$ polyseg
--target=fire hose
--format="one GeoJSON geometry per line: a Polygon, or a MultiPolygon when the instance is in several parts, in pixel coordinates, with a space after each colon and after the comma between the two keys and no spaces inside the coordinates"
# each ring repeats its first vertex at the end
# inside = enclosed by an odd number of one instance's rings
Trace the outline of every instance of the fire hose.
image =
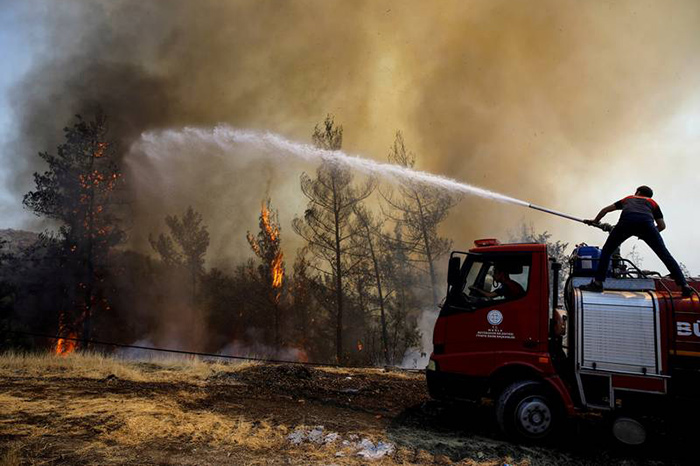
{"type": "Polygon", "coordinates": [[[572,216],[568,214],[560,212],[550,209],[533,204],[530,203],[526,205],[532,209],[540,211],[554,215],[585,224],[593,227],[598,228],[606,232],[610,232],[613,228],[613,226],[607,223],[595,222],[590,222],[580,218],[572,216]]]}

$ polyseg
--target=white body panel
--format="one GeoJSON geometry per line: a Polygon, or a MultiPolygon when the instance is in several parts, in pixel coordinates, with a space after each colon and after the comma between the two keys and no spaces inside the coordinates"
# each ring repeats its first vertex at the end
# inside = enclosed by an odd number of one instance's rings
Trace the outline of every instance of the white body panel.
{"type": "Polygon", "coordinates": [[[641,291],[606,291],[602,293],[584,292],[578,290],[576,302],[577,306],[577,329],[576,334],[578,361],[579,369],[645,375],[660,375],[661,369],[659,314],[657,303],[653,293],[641,291]]]}

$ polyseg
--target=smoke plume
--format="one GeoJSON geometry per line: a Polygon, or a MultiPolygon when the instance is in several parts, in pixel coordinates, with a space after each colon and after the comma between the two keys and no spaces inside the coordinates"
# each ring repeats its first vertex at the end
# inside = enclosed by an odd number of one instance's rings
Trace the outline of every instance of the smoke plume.
{"type": "MultiPolygon", "coordinates": [[[[582,163],[591,171],[602,171],[619,157],[647,160],[647,153],[635,155],[624,152],[633,136],[651,132],[676,111],[698,81],[697,28],[700,6],[695,2],[618,2],[614,3],[474,1],[443,2],[438,6],[425,2],[201,1],[67,1],[61,2],[33,1],[24,6],[27,22],[41,26],[46,45],[11,98],[21,129],[4,162],[12,171],[13,188],[19,196],[31,187],[31,172],[40,169],[35,152],[53,148],[61,138],[61,130],[75,113],[91,114],[99,104],[112,119],[113,132],[126,147],[144,130],[220,123],[279,132],[302,141],[328,112],[345,126],[345,147],[383,160],[395,129],[402,129],[419,157],[420,168],[461,179],[537,203],[558,207],[564,194],[586,187],[591,178],[577,172],[582,163]]],[[[226,222],[232,211],[253,213],[263,194],[258,188],[271,178],[297,179],[299,169],[263,166],[259,176],[242,176],[231,180],[236,200],[225,209],[205,199],[197,206],[212,223],[213,236],[242,235],[251,222],[226,222]]],[[[466,200],[447,225],[460,239],[506,227],[511,211],[466,200]]],[[[188,185],[156,205],[136,201],[135,210],[141,213],[181,210],[193,196],[188,185]]],[[[613,197],[628,191],[628,186],[610,190],[613,197]]],[[[167,175],[150,183],[169,183],[167,175]]],[[[573,202],[574,208],[589,208],[582,202],[573,202]]],[[[597,179],[612,180],[612,176],[602,173],[597,179]]]]}
{"type": "MultiPolygon", "coordinates": [[[[23,5],[27,26],[42,30],[43,44],[32,68],[10,97],[21,130],[5,154],[4,164],[11,172],[12,187],[18,198],[32,186],[31,172],[43,169],[35,152],[54,148],[73,113],[92,114],[99,105],[111,117],[113,134],[123,143],[124,154],[143,131],[224,123],[237,127],[275,131],[295,140],[308,140],[313,127],[331,112],[345,128],[344,149],[384,160],[395,130],[402,129],[410,146],[418,155],[418,168],[456,178],[535,203],[585,216],[641,183],[671,185],[674,176],[648,163],[654,155],[674,164],[684,153],[651,153],[668,147],[663,143],[640,147],[640,137],[654,133],[679,112],[700,77],[700,59],[697,53],[700,4],[694,2],[462,1],[434,3],[417,1],[154,1],[34,1],[23,5]]],[[[133,167],[127,181],[134,193],[131,241],[136,247],[147,248],[146,234],[159,229],[164,214],[181,212],[190,204],[204,215],[212,235],[212,256],[224,262],[245,252],[245,231],[255,225],[258,207],[268,184],[284,225],[304,207],[298,188],[298,174],[308,166],[247,162],[222,168],[220,159],[191,152],[166,165],[133,167]]],[[[532,218],[563,233],[569,226],[509,207],[465,199],[445,224],[446,234],[465,244],[475,236],[502,232],[512,227],[513,218],[532,218]]],[[[289,227],[283,230],[283,244],[291,234],[289,227]]]]}

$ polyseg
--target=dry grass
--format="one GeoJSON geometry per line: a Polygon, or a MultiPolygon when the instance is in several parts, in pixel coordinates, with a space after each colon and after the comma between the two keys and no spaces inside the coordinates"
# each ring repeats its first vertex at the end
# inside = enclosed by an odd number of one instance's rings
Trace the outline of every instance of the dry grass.
{"type": "MultiPolygon", "coordinates": [[[[97,398],[72,397],[69,403],[59,397],[49,399],[0,393],[0,429],[28,439],[61,433],[70,436],[78,436],[88,433],[93,437],[91,449],[96,444],[106,445],[133,446],[148,445],[155,441],[175,441],[216,446],[243,447],[252,451],[275,449],[284,445],[287,429],[282,426],[272,426],[264,421],[252,423],[240,417],[223,415],[205,410],[184,409],[180,402],[189,399],[194,399],[199,395],[180,391],[177,396],[142,398],[125,395],[110,394],[97,398]],[[31,424],[21,421],[29,417],[48,419],[46,425],[31,424]]],[[[19,454],[12,449],[5,456],[7,465],[19,454]]]]}
{"type": "Polygon", "coordinates": [[[394,369],[390,370],[386,370],[382,368],[349,368],[326,366],[318,366],[316,369],[329,373],[348,376],[352,376],[358,374],[371,374],[380,375],[384,377],[391,377],[401,379],[413,379],[417,377],[423,377],[422,373],[413,372],[394,369]]]}
{"type": "Polygon", "coordinates": [[[18,443],[14,443],[9,446],[4,452],[0,454],[0,466],[19,466],[22,464],[21,445],[18,443]]]}
{"type": "Polygon", "coordinates": [[[180,381],[195,382],[204,380],[215,373],[236,371],[256,364],[251,362],[231,364],[204,361],[198,358],[168,358],[150,359],[146,361],[121,359],[90,352],[76,352],[66,356],[59,356],[49,353],[18,353],[9,352],[0,354],[0,376],[11,377],[56,377],[101,379],[113,375],[121,379],[139,382],[154,381],[175,382],[180,381]]]}
{"type": "MultiPolygon", "coordinates": [[[[76,353],[63,357],[47,354],[0,353],[0,378],[8,378],[5,391],[0,391],[0,436],[8,439],[4,444],[0,441],[0,466],[60,464],[207,464],[327,464],[350,465],[367,464],[368,460],[358,457],[354,447],[337,442],[326,445],[311,444],[291,445],[287,437],[290,432],[305,425],[314,415],[308,417],[294,397],[282,409],[298,410],[298,421],[282,419],[278,400],[269,406],[270,412],[259,412],[265,402],[257,397],[239,399],[224,397],[222,403],[212,402],[211,395],[228,389],[216,379],[206,382],[211,376],[222,375],[226,383],[237,384],[236,377],[229,378],[225,375],[249,367],[252,363],[228,364],[181,358],[135,361],[109,357],[93,353],[76,353]],[[115,375],[120,381],[112,384],[109,375],[115,375]]],[[[454,464],[446,457],[435,456],[422,448],[423,442],[416,442],[416,448],[397,447],[396,453],[371,463],[377,466],[404,464],[454,464]]],[[[377,375],[399,378],[416,377],[413,373],[371,369],[317,368],[341,376],[377,375]]],[[[369,425],[357,432],[375,441],[386,438],[384,433],[369,425]]],[[[484,460],[465,460],[459,464],[490,465],[498,462],[484,460]]],[[[337,416],[353,415],[346,410],[338,410],[337,416]]],[[[366,420],[366,415],[358,413],[358,419],[366,420]]],[[[418,430],[415,435],[424,436],[425,432],[418,430]]],[[[248,389],[242,386],[240,394],[248,389]]]]}

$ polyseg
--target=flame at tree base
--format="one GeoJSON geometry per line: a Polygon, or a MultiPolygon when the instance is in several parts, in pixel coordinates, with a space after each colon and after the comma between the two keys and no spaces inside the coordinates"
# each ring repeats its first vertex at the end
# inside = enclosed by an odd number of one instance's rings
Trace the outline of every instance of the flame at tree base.
{"type": "Polygon", "coordinates": [[[61,311],[59,319],[59,327],[58,338],[54,347],[53,353],[58,356],[66,356],[77,350],[77,343],[78,333],[75,331],[70,329],[66,322],[67,317],[65,312],[61,311]]]}
{"type": "Polygon", "coordinates": [[[54,350],[54,354],[60,356],[66,356],[71,353],[75,351],[77,344],[76,337],[77,339],[77,333],[71,331],[66,338],[59,338],[56,343],[54,350]]]}

